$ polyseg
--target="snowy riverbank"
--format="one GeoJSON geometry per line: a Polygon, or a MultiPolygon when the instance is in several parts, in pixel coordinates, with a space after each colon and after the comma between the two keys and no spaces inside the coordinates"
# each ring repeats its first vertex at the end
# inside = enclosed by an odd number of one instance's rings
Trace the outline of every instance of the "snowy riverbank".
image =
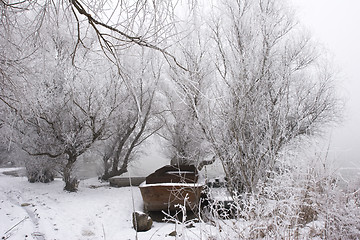
{"type": "MultiPolygon", "coordinates": [[[[131,217],[133,209],[142,211],[142,199],[138,187],[132,187],[114,188],[109,186],[108,183],[100,183],[96,178],[85,180],[80,182],[79,191],[76,193],[68,193],[63,191],[63,183],[61,179],[57,179],[53,182],[45,184],[41,183],[29,183],[25,177],[15,177],[2,174],[4,168],[0,172],[0,190],[2,193],[0,196],[0,234],[7,239],[43,239],[50,240],[55,239],[59,240],[72,239],[104,239],[108,240],[117,239],[135,239],[136,233],[132,226],[131,217]]],[[[138,233],[138,239],[176,239],[168,234],[175,230],[175,224],[154,222],[152,229],[147,232],[142,232],[138,233]]],[[[188,239],[199,239],[195,230],[190,230],[185,234],[189,234],[188,239]]]]}

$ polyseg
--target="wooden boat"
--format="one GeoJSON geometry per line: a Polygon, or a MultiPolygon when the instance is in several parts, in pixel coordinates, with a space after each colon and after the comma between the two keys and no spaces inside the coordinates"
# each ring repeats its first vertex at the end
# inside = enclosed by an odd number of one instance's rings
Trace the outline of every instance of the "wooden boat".
{"type": "Polygon", "coordinates": [[[163,210],[168,211],[180,210],[176,205],[185,205],[187,210],[195,210],[198,206],[203,185],[198,183],[198,173],[196,167],[189,165],[184,165],[182,166],[164,166],[148,176],[145,181],[139,186],[143,198],[144,206],[147,211],[159,211],[163,210]]]}

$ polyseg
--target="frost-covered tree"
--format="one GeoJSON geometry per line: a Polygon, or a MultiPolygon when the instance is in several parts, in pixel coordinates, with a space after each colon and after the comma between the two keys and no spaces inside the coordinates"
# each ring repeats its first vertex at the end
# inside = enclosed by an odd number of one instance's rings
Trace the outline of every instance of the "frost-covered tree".
{"type": "Polygon", "coordinates": [[[199,113],[199,121],[206,130],[207,136],[223,166],[229,182],[230,191],[238,192],[250,192],[254,191],[259,180],[267,178],[268,171],[274,169],[278,154],[288,145],[304,136],[309,136],[319,133],[327,124],[337,120],[339,103],[334,91],[333,76],[324,59],[309,37],[297,25],[293,14],[283,1],[271,0],[262,0],[252,1],[243,0],[239,1],[226,1],[213,11],[219,12],[221,17],[214,18],[211,24],[214,43],[213,56],[215,63],[217,81],[212,96],[213,101],[209,101],[208,111],[203,114],[199,113]]]}
{"type": "Polygon", "coordinates": [[[203,28],[205,24],[199,12],[198,5],[184,6],[183,20],[176,25],[177,32],[191,32],[184,38],[179,37],[177,41],[175,54],[177,59],[181,62],[186,70],[170,66],[168,73],[170,81],[163,84],[164,97],[166,101],[165,111],[163,115],[164,123],[164,127],[161,136],[168,141],[169,156],[173,165],[192,164],[196,166],[200,169],[205,165],[212,163],[214,160],[214,155],[205,136],[203,127],[199,123],[198,112],[203,111],[207,101],[207,92],[212,86],[212,73],[214,69],[212,68],[210,50],[209,52],[210,40],[207,28],[203,28]]]}
{"type": "Polygon", "coordinates": [[[199,125],[197,113],[204,105],[204,101],[208,101],[204,97],[208,87],[207,78],[201,75],[207,71],[203,69],[201,56],[194,54],[194,49],[190,47],[188,50],[183,49],[185,57],[185,65],[190,71],[183,72],[173,70],[171,74],[172,83],[165,87],[166,104],[165,109],[168,109],[163,113],[164,127],[161,135],[169,144],[169,150],[172,165],[185,165],[189,164],[197,166],[200,170],[203,166],[213,162],[211,159],[214,155],[204,133],[204,129],[200,123],[199,125]]]}
{"type": "MultiPolygon", "coordinates": [[[[155,40],[161,42],[164,12],[167,8],[159,4],[140,1],[126,1],[113,5],[113,2],[102,2],[101,4],[58,1],[1,1],[3,22],[12,22],[4,26],[1,33],[4,37],[1,42],[4,50],[1,72],[4,81],[8,85],[1,85],[6,91],[1,93],[1,103],[10,109],[12,114],[7,121],[16,118],[13,127],[21,134],[20,143],[24,150],[38,159],[48,158],[65,163],[62,169],[67,191],[75,190],[77,182],[71,171],[76,159],[80,156],[98,141],[107,138],[109,145],[112,139],[115,146],[107,149],[104,159],[111,158],[112,164],[111,175],[126,171],[128,162],[133,156],[134,150],[158,127],[150,128],[148,123],[152,121],[152,104],[154,97],[155,83],[159,77],[160,66],[151,58],[134,57],[136,51],[141,52],[151,48],[166,53],[154,45],[155,40]],[[10,62],[15,69],[20,69],[19,61],[10,60],[25,60],[26,70],[19,71],[19,77],[7,78],[14,75],[6,67],[10,62]],[[22,41],[27,44],[25,48],[31,53],[23,57],[12,58],[12,54],[21,53],[22,41]],[[16,51],[5,51],[7,46],[12,46],[16,51]],[[109,6],[114,6],[111,13],[107,10],[109,6]],[[119,161],[123,165],[118,169],[119,161]],[[17,39],[21,40],[18,45],[17,39]]],[[[38,166],[39,164],[28,164],[28,166],[38,166]]]]}
{"type": "Polygon", "coordinates": [[[121,52],[129,47],[135,46],[147,48],[161,53],[168,62],[174,65],[181,66],[167,48],[173,43],[167,40],[174,34],[171,30],[176,19],[176,8],[180,5],[176,2],[163,0],[150,1],[144,0],[108,1],[83,1],[73,0],[67,1],[59,0],[55,1],[41,0],[32,1],[28,0],[21,1],[15,0],[0,1],[2,21],[8,24],[8,16],[15,16],[11,20],[22,33],[25,29],[33,29],[34,37],[38,39],[37,30],[42,28],[44,22],[47,17],[52,17],[61,11],[65,13],[66,17],[61,21],[70,23],[76,26],[76,31],[72,32],[74,43],[72,51],[74,57],[82,47],[89,47],[87,39],[93,37],[88,34],[90,29],[95,34],[97,43],[101,50],[109,60],[121,70],[123,64],[118,57],[121,52]],[[27,21],[18,21],[20,15],[26,15],[27,21]]]}
{"type": "MultiPolygon", "coordinates": [[[[32,88],[31,92],[39,97],[26,93],[32,97],[25,99],[29,104],[22,103],[22,107],[26,107],[28,112],[21,114],[22,118],[17,126],[17,130],[22,134],[21,146],[30,156],[42,156],[59,161],[64,163],[62,170],[66,190],[72,191],[76,190],[77,178],[72,174],[73,167],[78,158],[86,151],[97,141],[107,137],[107,122],[117,105],[116,101],[111,98],[117,94],[116,83],[110,82],[95,83],[93,76],[81,73],[81,76],[70,75],[65,77],[66,85],[62,89],[60,94],[56,96],[54,92],[45,92],[50,90],[48,86],[40,86],[36,84],[37,91],[32,88]]],[[[50,86],[56,88],[61,86],[50,86]]],[[[27,86],[28,89],[33,86],[27,86]]]]}
{"type": "Polygon", "coordinates": [[[111,136],[103,144],[102,157],[104,165],[104,173],[102,178],[106,180],[111,177],[120,175],[128,171],[128,166],[134,159],[139,146],[143,144],[145,140],[159,130],[161,126],[156,119],[157,111],[156,103],[157,99],[156,93],[157,85],[162,73],[161,68],[162,64],[158,56],[143,48],[140,52],[136,53],[130,49],[125,51],[124,58],[128,62],[123,65],[123,78],[127,78],[123,81],[124,88],[119,90],[119,106],[113,115],[110,126],[111,136]]]}
{"type": "MultiPolygon", "coordinates": [[[[163,138],[166,140],[166,152],[170,159],[171,165],[194,165],[201,169],[207,160],[213,156],[211,150],[199,125],[190,108],[182,102],[181,98],[175,94],[167,97],[167,110],[162,115],[164,126],[159,134],[163,138]]],[[[169,95],[174,92],[169,90],[169,95]]]]}
{"type": "MultiPolygon", "coordinates": [[[[1,111],[7,111],[6,107],[11,107],[10,102],[15,100],[16,96],[16,82],[23,79],[24,74],[29,70],[27,64],[33,59],[35,58],[35,53],[38,48],[34,44],[35,33],[38,28],[36,26],[32,25],[28,15],[20,8],[15,4],[5,1],[1,1],[0,4],[0,80],[0,91],[1,111]]],[[[5,114],[0,117],[5,118],[5,114]]]]}
{"type": "Polygon", "coordinates": [[[72,55],[73,47],[71,35],[66,34],[66,30],[71,33],[71,25],[63,24],[60,19],[65,15],[58,14],[56,19],[46,19],[50,20],[39,33],[43,41],[37,42],[39,50],[35,53],[36,59],[28,63],[29,70],[24,78],[16,82],[14,95],[16,99],[9,104],[14,115],[14,122],[13,127],[19,134],[17,139],[22,148],[31,156],[42,159],[46,158],[61,163],[61,170],[65,184],[65,190],[76,191],[78,181],[73,174],[72,169],[77,159],[97,141],[107,137],[107,121],[118,106],[117,97],[119,75],[108,72],[109,66],[94,50],[81,48],[81,58],[77,57],[77,66],[72,65],[72,55]]]}

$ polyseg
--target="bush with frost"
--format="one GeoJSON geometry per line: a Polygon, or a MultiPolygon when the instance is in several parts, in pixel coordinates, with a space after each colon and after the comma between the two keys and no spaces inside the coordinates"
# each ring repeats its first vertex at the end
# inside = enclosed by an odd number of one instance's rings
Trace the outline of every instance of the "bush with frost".
{"type": "Polygon", "coordinates": [[[203,219],[218,230],[206,233],[215,239],[231,239],[235,238],[246,239],[304,239],[309,238],[332,239],[360,239],[360,186],[358,182],[347,187],[341,184],[337,174],[329,168],[327,162],[318,158],[302,159],[298,157],[290,161],[279,161],[276,171],[269,172],[267,180],[257,183],[257,191],[253,193],[234,196],[234,202],[229,215],[229,210],[219,208],[219,204],[210,205],[203,219]]]}
{"type": "Polygon", "coordinates": [[[28,181],[32,183],[37,182],[47,183],[53,181],[56,174],[59,169],[60,164],[58,162],[54,161],[48,161],[50,160],[43,158],[39,157],[37,158],[27,159],[25,162],[26,174],[28,181]]]}

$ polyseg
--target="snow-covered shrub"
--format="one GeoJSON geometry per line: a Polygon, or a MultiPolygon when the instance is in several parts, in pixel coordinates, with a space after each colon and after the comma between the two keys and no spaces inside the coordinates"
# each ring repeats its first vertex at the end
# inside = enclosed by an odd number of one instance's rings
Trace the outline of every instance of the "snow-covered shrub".
{"type": "Polygon", "coordinates": [[[40,182],[47,183],[53,181],[56,174],[56,172],[58,165],[55,161],[49,161],[48,159],[42,158],[31,158],[27,160],[26,160],[25,164],[26,170],[26,174],[29,182],[33,183],[36,182],[40,182]]]}
{"type": "Polygon", "coordinates": [[[318,204],[319,218],[324,224],[324,229],[322,234],[324,239],[360,239],[360,194],[359,196],[360,188],[360,184],[356,184],[354,187],[346,188],[341,188],[337,185],[328,185],[324,186],[324,190],[317,200],[318,200],[318,204]]]}
{"type": "Polygon", "coordinates": [[[213,211],[208,211],[206,222],[211,223],[218,231],[216,239],[232,239],[236,237],[242,239],[305,239],[309,238],[332,239],[360,239],[360,213],[359,184],[347,189],[339,185],[336,173],[330,171],[326,161],[318,158],[306,159],[295,158],[291,161],[279,161],[276,171],[269,173],[267,181],[258,182],[257,191],[250,194],[234,195],[233,215],[219,214],[219,205],[209,206],[213,211]]]}

